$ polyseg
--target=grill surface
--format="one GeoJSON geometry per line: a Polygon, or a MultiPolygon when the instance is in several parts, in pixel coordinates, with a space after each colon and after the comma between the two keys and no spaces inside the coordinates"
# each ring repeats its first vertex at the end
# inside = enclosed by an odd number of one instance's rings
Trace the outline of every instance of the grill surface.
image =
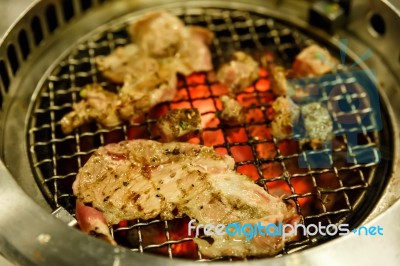
{"type": "MultiPolygon", "coordinates": [[[[159,105],[142,120],[132,125],[126,125],[111,129],[101,129],[95,124],[87,125],[67,136],[62,133],[59,122],[62,116],[71,110],[72,104],[80,101],[79,92],[85,85],[96,82],[113,91],[119,88],[110,83],[97,71],[94,61],[95,56],[109,54],[115,47],[129,43],[129,36],[125,29],[129,22],[108,24],[77,44],[45,81],[32,105],[28,134],[29,156],[38,184],[53,207],[63,206],[73,214],[75,201],[72,191],[72,184],[79,168],[84,164],[96,148],[102,145],[126,139],[143,138],[157,139],[151,129],[158,116],[170,108],[195,107],[201,109],[203,119],[210,121],[199,141],[202,145],[213,145],[217,151],[231,155],[235,158],[237,171],[250,175],[258,184],[274,194],[285,193],[285,200],[294,202],[304,224],[319,223],[326,224],[349,223],[352,228],[359,223],[372,205],[385,181],[383,170],[387,168],[385,158],[379,161],[378,155],[374,153],[372,163],[358,164],[356,155],[349,164],[346,157],[348,140],[340,126],[336,128],[332,152],[328,147],[323,151],[334,164],[331,168],[301,168],[297,166],[298,159],[304,155],[304,151],[294,139],[278,141],[269,134],[268,127],[271,121],[271,103],[274,97],[269,88],[268,69],[263,70],[259,82],[236,97],[246,106],[248,122],[240,126],[219,125],[217,119],[212,119],[221,107],[218,98],[225,91],[210,75],[199,73],[186,78],[180,77],[178,93],[173,101],[159,105]]],[[[234,50],[243,50],[254,55],[272,54],[279,64],[290,67],[295,55],[314,40],[307,34],[274,18],[256,13],[225,9],[176,8],[169,11],[181,17],[186,23],[207,27],[217,34],[211,48],[215,67],[228,60],[234,50]]],[[[170,221],[130,221],[113,228],[113,234],[119,243],[136,251],[164,254],[170,257],[183,257],[206,261],[199,253],[190,251],[196,247],[187,235],[187,218],[170,221]]],[[[327,88],[339,84],[342,92],[334,101],[347,101],[358,124],[354,126],[354,132],[360,132],[358,144],[354,149],[378,147],[390,141],[385,131],[376,131],[374,124],[367,126],[361,122],[360,116],[374,116],[370,107],[359,109],[354,103],[366,101],[366,95],[356,89],[357,79],[349,75],[340,75],[349,69],[343,64],[332,82],[321,83],[322,95],[321,101],[328,103],[327,88]]],[[[308,236],[287,245],[283,253],[288,253],[320,243],[334,237],[308,236]]],[[[332,112],[335,121],[345,114],[332,112]]],[[[338,55],[338,50],[332,50],[333,54],[338,55]]],[[[386,114],[382,113],[383,124],[386,114]]]]}

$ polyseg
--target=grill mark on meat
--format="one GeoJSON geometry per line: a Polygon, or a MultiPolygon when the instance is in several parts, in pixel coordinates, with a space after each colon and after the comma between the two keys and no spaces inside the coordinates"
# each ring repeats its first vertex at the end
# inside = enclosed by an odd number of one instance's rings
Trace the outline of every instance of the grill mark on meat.
{"type": "Polygon", "coordinates": [[[231,204],[233,210],[230,210],[230,208],[226,206],[228,205],[227,203],[231,203],[229,200],[230,199],[223,199],[220,194],[216,194],[215,193],[211,194],[213,198],[207,203],[213,205],[213,203],[218,202],[224,207],[222,208],[226,208],[226,210],[228,210],[224,216],[222,216],[222,219],[226,220],[228,216],[229,217],[233,214],[235,210],[239,210],[237,203],[231,204]],[[226,204],[226,200],[227,202],[226,204]]]}
{"type": "Polygon", "coordinates": [[[143,176],[150,180],[151,176],[151,166],[149,165],[145,165],[142,167],[142,171],[141,172],[143,176]]]}
{"type": "Polygon", "coordinates": [[[107,176],[108,178],[107,173],[104,173],[101,177],[99,181],[101,182],[107,178],[107,176]]]}
{"type": "Polygon", "coordinates": [[[209,200],[208,204],[212,204],[216,202],[214,201],[222,202],[219,194],[212,193],[211,195],[212,197],[210,201],[209,200]]]}
{"type": "Polygon", "coordinates": [[[140,194],[133,192],[132,193],[129,197],[129,199],[133,202],[135,202],[139,199],[140,195],[140,194]]]}
{"type": "Polygon", "coordinates": [[[127,158],[123,155],[116,155],[114,154],[110,157],[114,160],[124,160],[127,158]]]}

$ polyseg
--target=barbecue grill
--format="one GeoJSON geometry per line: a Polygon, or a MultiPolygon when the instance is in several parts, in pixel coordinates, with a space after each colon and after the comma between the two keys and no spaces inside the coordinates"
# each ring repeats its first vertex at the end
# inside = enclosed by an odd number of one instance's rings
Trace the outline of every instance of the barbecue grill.
{"type": "MultiPolygon", "coordinates": [[[[6,167],[2,166],[2,201],[14,201],[3,204],[1,210],[7,218],[0,222],[2,228],[9,226],[11,230],[2,234],[2,252],[10,259],[29,264],[52,263],[69,263],[86,260],[105,264],[133,261],[141,263],[181,263],[238,260],[234,258],[205,258],[198,252],[191,237],[187,236],[188,217],[172,220],[126,221],[112,228],[112,235],[122,247],[112,247],[83,235],[49,214],[61,206],[73,215],[75,200],[72,191],[72,185],[78,170],[99,146],[128,139],[146,138],[159,139],[152,129],[157,118],[170,109],[194,107],[199,109],[206,124],[198,143],[214,147],[216,151],[234,156],[237,171],[246,174],[272,194],[281,195],[286,202],[294,204],[303,224],[333,224],[348,223],[352,229],[373,220],[387,225],[396,218],[396,206],[390,207],[398,199],[398,146],[399,80],[394,73],[400,69],[398,58],[392,56],[392,51],[399,54],[395,31],[398,20],[395,3],[375,1],[369,5],[360,1],[353,1],[346,27],[331,35],[305,22],[309,4],[305,2],[277,1],[273,3],[213,1],[172,2],[168,1],[53,1],[38,1],[14,26],[1,45],[0,54],[1,120],[2,124],[0,149],[6,167]],[[177,95],[172,101],[160,104],[134,124],[106,129],[92,123],[78,129],[68,136],[61,132],[60,120],[80,98],[79,93],[86,84],[97,83],[114,92],[120,88],[106,80],[96,68],[95,57],[108,54],[117,47],[129,43],[128,24],[150,10],[166,10],[180,17],[186,24],[206,27],[215,33],[216,37],[211,46],[214,66],[227,62],[234,51],[242,50],[258,58],[266,58],[286,67],[290,66],[298,53],[310,44],[316,43],[325,47],[342,62],[334,73],[319,79],[307,79],[307,87],[318,86],[320,93],[318,100],[327,104],[335,124],[333,145],[315,152],[299,144],[298,137],[281,140],[272,137],[268,129],[271,122],[271,104],[274,98],[270,90],[269,63],[262,67],[260,78],[249,88],[237,95],[238,101],[245,106],[247,122],[236,126],[218,122],[217,114],[221,107],[218,97],[227,92],[210,73],[199,73],[179,78],[177,95]],[[379,97],[373,100],[365,90],[372,83],[379,91],[379,97]],[[315,168],[315,160],[325,158],[329,165],[315,168]],[[365,60],[360,60],[367,49],[373,49],[374,56],[365,60]],[[335,112],[333,105],[344,103],[348,109],[335,112]],[[341,124],[343,116],[353,121],[350,126],[341,124]],[[21,238],[11,236],[18,230],[25,230],[21,238]],[[333,97],[328,94],[334,87],[341,92],[333,97]],[[347,39],[346,50],[339,39],[347,39]],[[379,101],[378,108],[370,103],[375,100],[379,101]],[[366,19],[368,27],[362,25],[366,19]]],[[[281,263],[294,262],[311,264],[320,257],[321,251],[330,247],[342,250],[361,240],[353,236],[338,238],[334,236],[307,235],[286,245],[279,258],[265,259],[246,258],[247,263],[281,263]]],[[[388,236],[389,241],[399,240],[388,236]]]]}

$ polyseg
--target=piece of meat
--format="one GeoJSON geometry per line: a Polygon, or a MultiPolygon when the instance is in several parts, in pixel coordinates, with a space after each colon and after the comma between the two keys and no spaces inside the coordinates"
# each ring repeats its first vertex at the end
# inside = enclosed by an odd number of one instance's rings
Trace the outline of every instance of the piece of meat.
{"type": "Polygon", "coordinates": [[[335,69],[338,64],[337,60],[331,56],[329,52],[321,47],[314,44],[309,46],[303,50],[297,55],[292,67],[294,74],[299,77],[306,77],[319,76],[330,72],[335,69]]]}
{"type": "Polygon", "coordinates": [[[186,109],[173,109],[167,112],[163,117],[159,118],[156,124],[157,129],[161,137],[162,142],[170,142],[176,140],[186,140],[191,137],[198,134],[202,129],[201,121],[201,117],[198,109],[192,108],[188,108],[186,109]]]}
{"type": "Polygon", "coordinates": [[[191,26],[186,27],[180,19],[170,13],[164,12],[153,12],[146,15],[139,20],[131,24],[130,29],[133,42],[139,46],[143,53],[165,61],[172,68],[176,71],[184,75],[188,75],[194,72],[204,71],[208,71],[212,70],[212,66],[211,55],[208,46],[211,42],[213,38],[213,33],[206,29],[201,27],[191,26]]]}
{"type": "Polygon", "coordinates": [[[160,103],[166,101],[171,101],[174,97],[176,93],[177,78],[175,73],[166,67],[161,66],[154,72],[147,72],[138,77],[131,75],[127,75],[123,86],[119,94],[118,112],[121,119],[127,121],[132,121],[136,118],[148,112],[151,108],[160,103]]]}
{"type": "Polygon", "coordinates": [[[287,95],[287,86],[286,71],[283,67],[279,66],[273,66],[270,73],[271,88],[274,94],[279,95],[277,96],[287,95]]]}
{"type": "Polygon", "coordinates": [[[75,215],[81,231],[87,234],[92,235],[109,243],[113,245],[118,245],[112,237],[109,230],[106,219],[102,213],[92,207],[86,206],[78,200],[76,202],[75,215]]]}
{"type": "Polygon", "coordinates": [[[284,96],[280,96],[273,102],[272,107],[275,113],[273,120],[271,123],[271,131],[272,135],[278,139],[284,139],[290,137],[292,134],[292,128],[297,122],[299,118],[300,112],[300,108],[288,97],[284,96]]]}
{"type": "Polygon", "coordinates": [[[97,84],[91,84],[81,91],[81,97],[84,99],[78,103],[73,105],[73,111],[65,115],[61,120],[61,127],[64,134],[69,134],[76,128],[94,120],[102,126],[108,128],[116,126],[126,122],[132,122],[138,117],[149,111],[154,106],[164,101],[168,101],[172,100],[176,92],[176,83],[177,81],[175,73],[165,67],[159,66],[153,71],[145,71],[141,76],[131,75],[125,76],[125,81],[123,86],[118,94],[107,91],[97,84]]]}
{"type": "Polygon", "coordinates": [[[61,127],[64,134],[69,134],[76,128],[92,121],[95,121],[105,127],[113,127],[119,125],[121,121],[117,113],[117,104],[118,95],[103,89],[99,84],[92,84],[85,87],[80,93],[83,100],[73,105],[73,110],[64,116],[61,120],[61,127]]]}
{"type": "MultiPolygon", "coordinates": [[[[244,234],[232,236],[226,234],[221,236],[219,235],[213,235],[213,243],[211,244],[206,240],[195,238],[194,240],[203,256],[210,258],[222,257],[239,257],[243,258],[251,256],[259,257],[268,255],[271,256],[275,255],[284,248],[286,242],[293,240],[295,236],[286,237],[284,241],[281,236],[263,236],[258,233],[254,235],[252,239],[248,240],[244,234]]],[[[277,214],[267,215],[261,219],[252,219],[241,221],[239,223],[241,227],[246,224],[254,226],[254,225],[271,226],[271,224],[277,225],[281,222],[284,224],[290,224],[292,225],[299,222],[299,217],[295,215],[293,216],[289,216],[282,213],[277,214]]]]}
{"type": "Polygon", "coordinates": [[[301,111],[303,118],[304,126],[312,148],[316,149],[320,148],[323,144],[332,140],[333,134],[333,124],[327,108],[323,106],[323,104],[319,102],[313,102],[305,105],[301,107],[301,111]]]}
{"type": "Polygon", "coordinates": [[[143,53],[161,60],[177,72],[184,75],[188,75],[194,72],[209,71],[213,69],[211,55],[208,47],[215,35],[206,28],[195,26],[185,26],[181,20],[172,14],[165,12],[153,12],[147,14],[137,21],[131,24],[130,31],[132,37],[132,41],[138,45],[143,53]]]}
{"type": "Polygon", "coordinates": [[[96,57],[96,63],[99,70],[106,77],[113,82],[122,84],[127,74],[138,78],[144,75],[148,72],[156,72],[159,68],[159,64],[165,65],[171,72],[175,71],[184,75],[188,75],[194,72],[209,71],[213,69],[211,55],[208,46],[214,37],[213,33],[205,28],[194,26],[185,26],[179,18],[167,12],[152,12],[145,15],[130,25],[130,34],[134,43],[118,47],[109,55],[96,57]]]}
{"type": "MultiPolygon", "coordinates": [[[[234,161],[232,157],[216,153],[212,148],[188,143],[168,143],[164,144],[149,140],[132,140],[100,147],[80,170],[73,185],[74,193],[80,201],[88,203],[103,213],[110,224],[115,224],[122,220],[143,219],[148,220],[160,215],[161,219],[169,220],[185,214],[203,224],[227,224],[239,221],[285,222],[293,219],[297,216],[294,209],[284,203],[281,199],[271,196],[261,187],[253,183],[249,177],[234,172],[234,161]]],[[[214,234],[214,244],[207,244],[198,240],[200,252],[213,256],[222,256],[231,255],[241,257],[252,255],[273,255],[279,252],[284,246],[284,242],[279,236],[271,240],[269,235],[242,245],[242,249],[233,237],[221,240],[214,234]],[[222,241],[229,246],[236,246],[237,254],[220,247],[222,241]],[[266,247],[262,243],[272,245],[266,247]]]]}
{"type": "Polygon", "coordinates": [[[92,96],[73,106],[74,111],[66,115],[61,122],[62,128],[65,134],[69,134],[76,128],[84,124],[95,120],[104,127],[111,127],[126,121],[132,121],[149,111],[153,107],[159,103],[172,100],[176,92],[177,80],[176,73],[188,75],[194,72],[213,70],[211,56],[208,46],[214,37],[212,33],[205,28],[194,26],[186,27],[180,19],[166,12],[151,12],[131,24],[130,29],[132,38],[135,43],[116,48],[109,56],[97,56],[95,60],[100,72],[112,82],[123,84],[121,91],[116,95],[109,93],[101,88],[96,93],[102,97],[97,97],[98,105],[92,105],[92,96]],[[109,112],[109,117],[104,116],[109,112]]]}
{"type": "Polygon", "coordinates": [[[245,112],[244,108],[243,107],[239,102],[232,98],[226,95],[223,95],[219,97],[222,104],[222,109],[219,114],[218,117],[223,121],[221,122],[227,123],[231,125],[244,123],[246,119],[245,112]]]}
{"type": "Polygon", "coordinates": [[[177,17],[165,11],[153,12],[146,14],[136,21],[133,22],[130,26],[130,32],[133,43],[136,43],[145,54],[155,57],[168,57],[175,56],[179,49],[183,40],[186,28],[183,22],[177,17]]]}
{"type": "Polygon", "coordinates": [[[179,73],[183,75],[189,75],[195,72],[210,71],[213,69],[211,53],[210,54],[209,46],[214,38],[214,34],[205,28],[194,26],[188,26],[185,30],[185,37],[180,46],[177,54],[173,58],[170,64],[171,68],[175,69],[179,73]]]}
{"type": "Polygon", "coordinates": [[[129,45],[117,47],[112,53],[106,56],[99,56],[95,58],[95,60],[98,70],[107,78],[113,82],[120,84],[124,82],[126,75],[132,75],[138,77],[142,76],[148,72],[156,72],[159,68],[159,62],[155,59],[151,57],[147,56],[141,51],[137,45],[133,44],[127,44],[129,45]]]}
{"type": "Polygon", "coordinates": [[[305,97],[309,97],[309,92],[306,91],[301,87],[294,85],[291,81],[287,79],[286,75],[286,71],[283,67],[279,66],[275,66],[271,68],[270,76],[271,84],[271,88],[274,94],[280,96],[287,96],[294,100],[302,101],[305,97]]]}
{"type": "Polygon", "coordinates": [[[223,84],[227,85],[228,88],[232,94],[240,93],[258,79],[259,75],[259,66],[257,62],[249,55],[243,52],[239,51],[234,53],[234,59],[227,64],[223,65],[218,71],[217,76],[218,80],[223,84]]]}

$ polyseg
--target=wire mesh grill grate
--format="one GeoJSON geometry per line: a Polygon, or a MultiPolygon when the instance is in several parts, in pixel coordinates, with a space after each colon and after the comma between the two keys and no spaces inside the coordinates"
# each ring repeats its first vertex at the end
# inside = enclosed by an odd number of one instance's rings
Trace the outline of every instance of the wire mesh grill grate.
{"type": "MultiPolygon", "coordinates": [[[[193,107],[201,109],[202,118],[209,122],[199,140],[199,144],[212,145],[218,152],[229,154],[235,158],[237,171],[251,176],[255,182],[273,194],[283,193],[285,200],[294,202],[304,223],[321,222],[327,224],[346,222],[351,218],[365,198],[369,188],[374,181],[374,174],[379,158],[368,164],[348,163],[346,157],[348,142],[344,129],[340,127],[335,128],[336,137],[330,149],[321,150],[334,165],[329,168],[312,168],[302,147],[293,138],[279,141],[271,136],[268,129],[271,122],[271,106],[274,96],[269,89],[268,68],[263,72],[260,78],[252,87],[237,95],[237,99],[246,106],[247,122],[242,125],[221,125],[215,115],[221,107],[218,97],[226,92],[209,74],[199,73],[186,78],[180,77],[177,95],[174,100],[157,106],[140,122],[104,130],[93,123],[82,127],[69,136],[61,133],[60,120],[80,99],[79,92],[86,84],[97,83],[112,91],[117,91],[119,87],[108,82],[96,69],[94,57],[108,54],[118,46],[128,44],[129,38],[125,23],[111,24],[105,31],[93,34],[76,46],[67,57],[62,60],[47,79],[34,103],[29,130],[29,146],[32,165],[39,185],[53,207],[62,206],[73,213],[75,199],[72,193],[72,184],[78,170],[99,146],[126,139],[143,138],[158,139],[152,132],[152,127],[160,113],[171,108],[193,107]],[[298,159],[303,156],[307,165],[306,169],[297,167],[298,159]]],[[[204,9],[189,8],[170,10],[189,24],[205,26],[215,33],[216,37],[211,47],[215,67],[227,61],[234,50],[242,50],[259,57],[266,52],[274,55],[279,64],[289,67],[297,53],[314,41],[303,33],[273,18],[251,12],[223,9],[204,9]]],[[[196,250],[192,238],[181,233],[188,218],[182,218],[171,221],[162,221],[158,219],[150,221],[130,221],[114,227],[112,233],[119,243],[135,251],[160,253],[170,257],[184,257],[204,261],[200,253],[190,251],[196,250]]],[[[332,100],[327,93],[327,87],[339,85],[347,99],[339,95],[332,102],[347,100],[354,111],[351,115],[356,118],[360,142],[355,148],[379,147],[378,136],[374,126],[369,127],[361,123],[360,117],[372,116],[372,108],[358,109],[352,105],[356,100],[363,101],[367,95],[357,92],[345,93],[357,83],[357,79],[336,73],[336,79],[332,82],[319,83],[322,93],[321,101],[327,103],[332,100]]],[[[293,252],[324,240],[317,237],[308,236],[285,246],[283,253],[293,252]]],[[[341,113],[334,113],[333,120],[340,119],[341,113]]]]}

